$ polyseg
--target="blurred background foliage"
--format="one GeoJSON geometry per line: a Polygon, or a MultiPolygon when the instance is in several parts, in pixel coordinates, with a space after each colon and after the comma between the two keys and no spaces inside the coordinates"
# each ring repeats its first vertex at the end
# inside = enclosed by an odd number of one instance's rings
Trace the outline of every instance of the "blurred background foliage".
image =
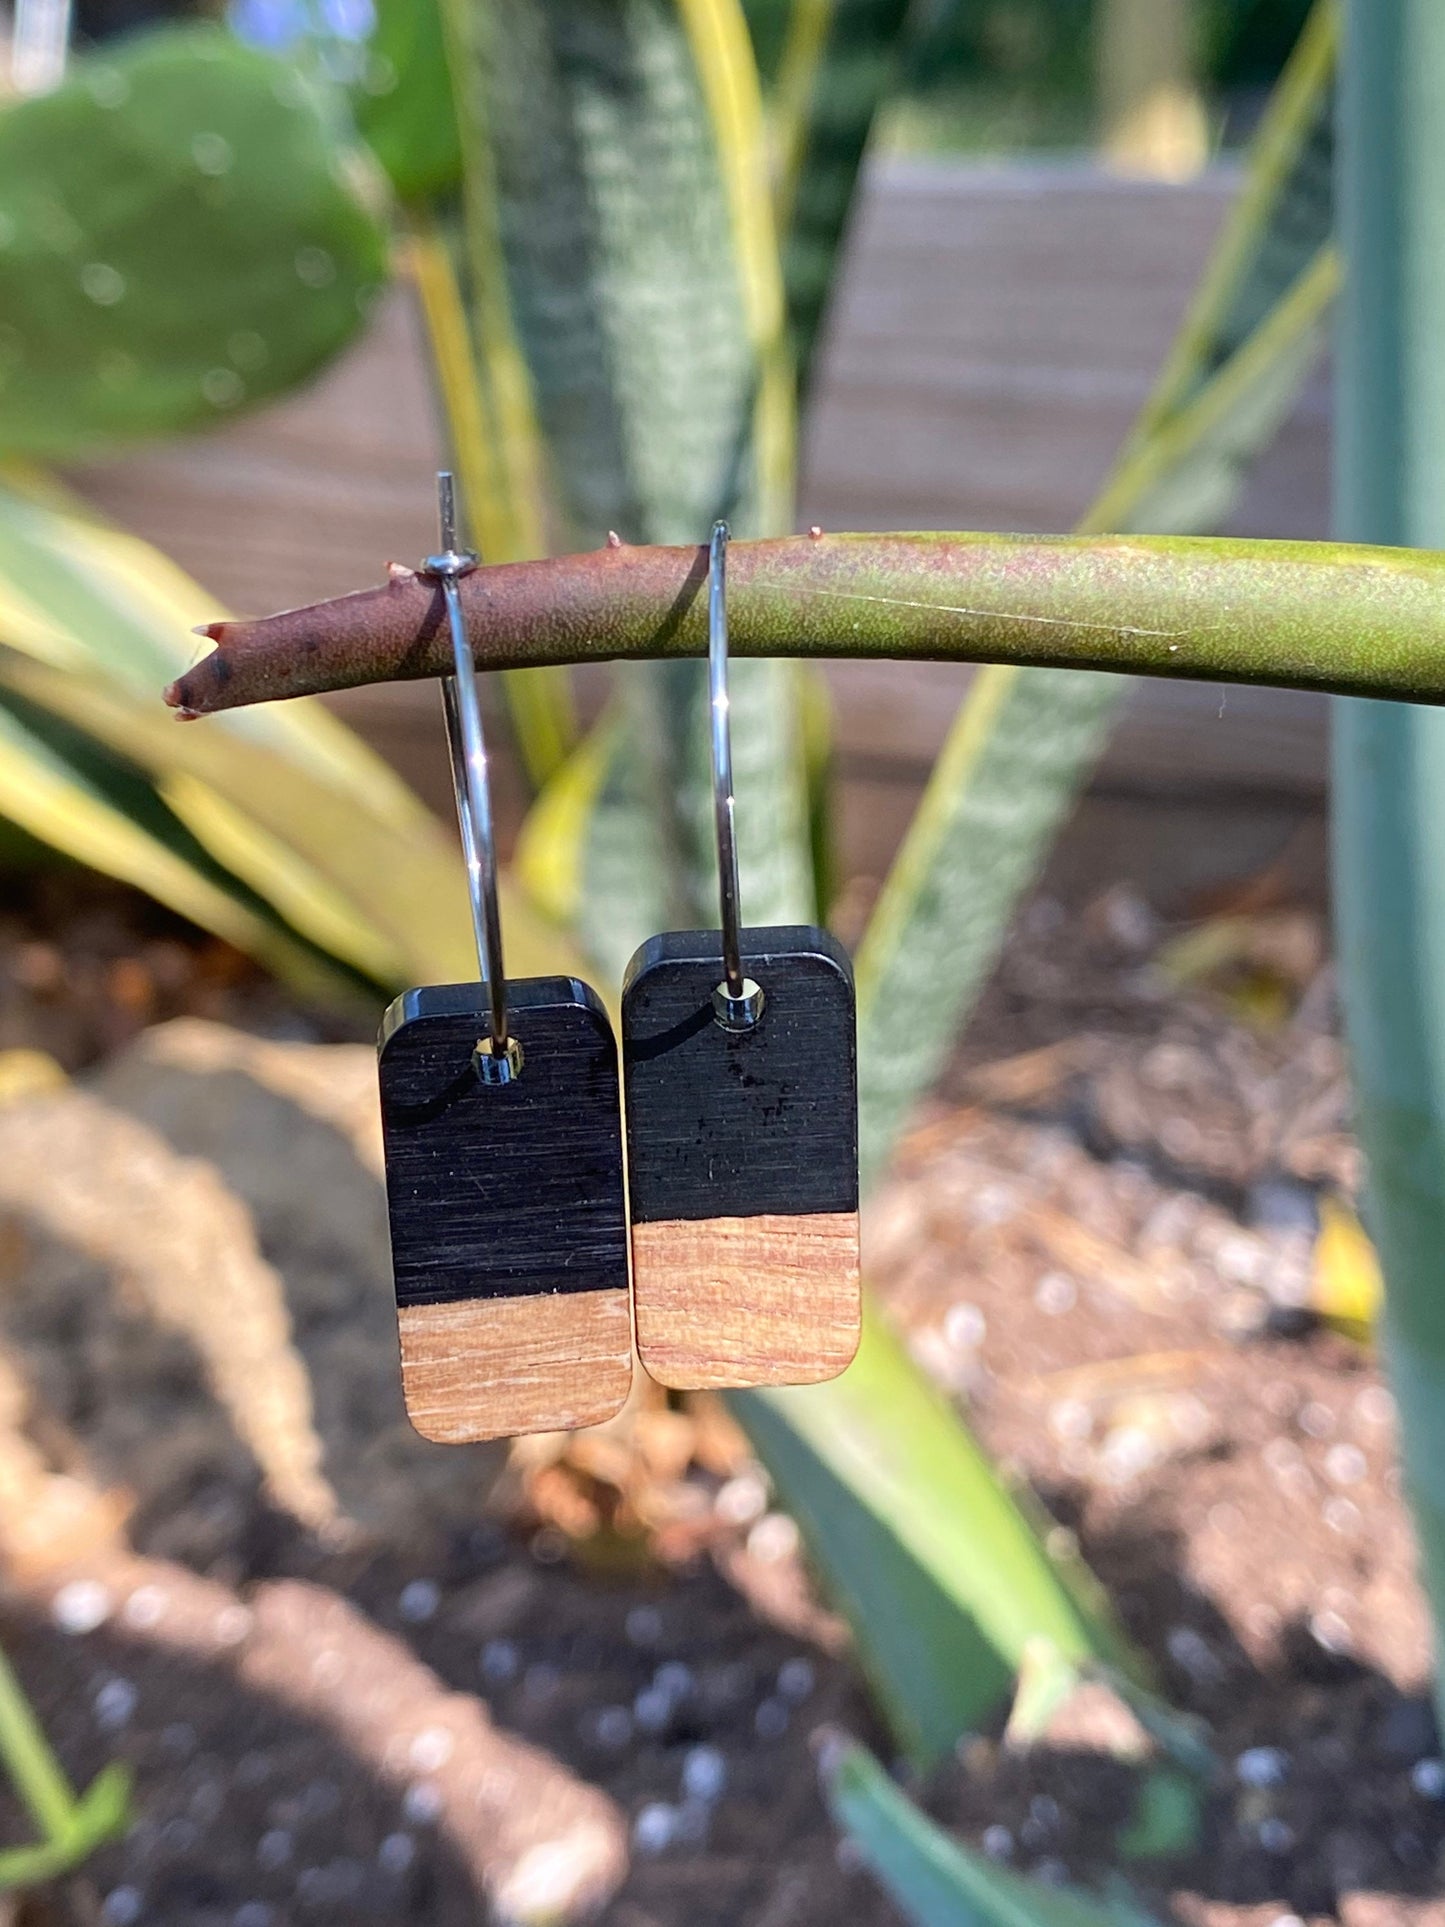
{"type": "MultiPolygon", "coordinates": [[[[440,410],[477,539],[491,561],[603,540],[697,540],[720,513],[743,535],[791,526],[797,421],[862,159],[871,140],[990,151],[1079,143],[1099,123],[1097,37],[1133,0],[905,7],[888,0],[651,0],[238,2],[231,24],[185,22],[133,36],[134,11],[82,6],[79,50],[65,77],[0,112],[0,810],[34,838],[134,883],[293,978],[344,996],[467,974],[460,866],[439,827],[370,752],[317,705],[286,705],[174,730],[157,691],[194,653],[191,624],[218,611],[159,555],[100,523],[24,462],[213,422],[290,388],[356,336],[389,273],[409,281],[425,323],[440,410]]],[[[734,1400],[853,1633],[899,1751],[926,1767],[1008,1702],[1024,1669],[1023,1727],[1100,1668],[1147,1711],[1168,1776],[1209,1770],[1150,1686],[1097,1584],[1000,1476],[877,1316],[857,1363],[838,1385],[734,1400]]],[[[1102,135],[1124,165],[1147,161],[1157,134],[1169,168],[1254,124],[1251,169],[1178,344],[1086,527],[1181,532],[1216,528],[1317,355],[1336,280],[1327,179],[1333,15],[1317,5],[1268,110],[1259,101],[1306,22],[1304,6],[1147,3],[1186,26],[1139,84],[1168,110],[1140,136],[1127,99],[1102,135]]],[[[872,1178],[953,1045],[1018,901],[1092,767],[1123,685],[1108,677],[985,669],[977,676],[858,953],[864,1164],[872,1178]]],[[[584,737],[562,672],[507,677],[511,732],[534,795],[505,919],[513,974],[575,967],[580,953],[610,987],[635,942],[658,927],[710,920],[714,883],[699,665],[632,665],[584,737]]],[[[808,921],[829,911],[828,709],[818,681],[789,663],[745,662],[734,674],[743,894],[750,923],[808,921]]],[[[1020,1892],[981,1883],[971,1903],[981,1918],[1019,1918],[1020,1892]]],[[[897,1800],[872,1800],[873,1825],[898,1830],[897,1800]]]]}

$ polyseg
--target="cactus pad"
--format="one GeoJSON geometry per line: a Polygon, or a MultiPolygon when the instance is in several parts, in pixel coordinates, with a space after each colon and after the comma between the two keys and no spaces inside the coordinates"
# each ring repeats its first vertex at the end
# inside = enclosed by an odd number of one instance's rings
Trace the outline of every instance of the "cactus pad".
{"type": "Polygon", "coordinates": [[[0,109],[0,453],[56,457],[138,437],[204,426],[289,389],[324,363],[356,333],[387,276],[387,243],[380,178],[330,118],[325,101],[286,63],[240,44],[216,28],[155,31],[76,61],[62,88],[0,109]]]}

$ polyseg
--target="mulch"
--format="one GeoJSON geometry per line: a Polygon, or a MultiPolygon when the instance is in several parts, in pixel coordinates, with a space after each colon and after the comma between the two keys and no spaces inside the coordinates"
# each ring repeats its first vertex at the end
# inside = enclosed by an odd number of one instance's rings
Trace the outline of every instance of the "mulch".
{"type": "MultiPolygon", "coordinates": [[[[963,1838],[1022,1872],[1103,1886],[1120,1864],[1146,1905],[1204,1927],[1253,1927],[1289,1916],[1356,1927],[1435,1921],[1445,1835],[1445,1768],[1427,1696],[1428,1632],[1400,1490],[1392,1403],[1371,1350],[1310,1312],[1312,1250],[1322,1202],[1359,1186],[1325,933],[1313,912],[1274,905],[1180,934],[1121,889],[1076,916],[1036,899],[1020,923],[941,1093],[918,1118],[867,1220],[870,1276],[919,1361],[957,1398],[994,1458],[1044,1505],[1062,1544],[1078,1544],[1174,1704],[1203,1721],[1217,1760],[1197,1845],[1168,1859],[1120,1862],[1114,1837],[1136,1811],[1147,1769],[1112,1752],[1085,1707],[1027,1747],[1009,1743],[1000,1718],[916,1793],[963,1838]]],[[[889,1754],[836,1622],[812,1593],[791,1529],[722,1409],[650,1398],[614,1432],[518,1452],[475,1523],[333,1546],[267,1509],[256,1479],[216,1472],[236,1518],[224,1547],[181,1555],[240,1602],[293,1583],[335,1594],[432,1675],[617,1802],[631,1833],[631,1869],[602,1916],[611,1927],[808,1927],[898,1919],[822,1812],[811,1747],[820,1728],[843,1726],[889,1754]]],[[[136,1771],[138,1826],[30,1909],[26,1921],[278,1926],[282,1921],[465,1921],[483,1917],[472,1868],[448,1843],[426,1771],[392,1782],[315,1720],[209,1658],[184,1660],[103,1623],[83,1632],[15,1597],[0,1629],[49,1732],[78,1780],[119,1756],[136,1771]]],[[[47,1049],[71,1072],[91,1077],[150,1022],[185,1014],[308,1041],[345,1034],[337,1018],[302,1010],[238,960],[120,892],[37,878],[0,927],[0,1045],[47,1049]]],[[[189,1536],[138,1493],[132,1533],[139,1554],[216,1546],[215,1523],[189,1536]]],[[[24,1838],[24,1819],[0,1802],[4,1839],[24,1838]]]]}

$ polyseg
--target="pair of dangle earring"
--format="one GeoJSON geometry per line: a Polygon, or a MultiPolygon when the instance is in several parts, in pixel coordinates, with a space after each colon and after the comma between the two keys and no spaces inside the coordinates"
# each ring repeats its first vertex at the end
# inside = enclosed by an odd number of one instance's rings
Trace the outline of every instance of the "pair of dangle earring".
{"type": "Polygon", "coordinates": [[[721,931],[662,934],[642,946],[627,969],[622,1001],[627,1184],[617,1044],[600,997],[576,978],[505,979],[482,717],[458,587],[478,558],[457,549],[451,477],[441,477],[442,549],[421,570],[438,582],[454,655],[443,698],[481,982],[409,990],[388,1009],[379,1040],[379,1077],[404,1398],[413,1426],[427,1438],[452,1443],[596,1424],[618,1412],[631,1386],[634,1347],[653,1379],[678,1389],[808,1383],[837,1375],[851,1359],[859,1334],[855,1017],[851,969],[839,944],[818,928],[741,928],[727,693],[726,525],[715,526],[710,550],[709,665],[721,931]]]}

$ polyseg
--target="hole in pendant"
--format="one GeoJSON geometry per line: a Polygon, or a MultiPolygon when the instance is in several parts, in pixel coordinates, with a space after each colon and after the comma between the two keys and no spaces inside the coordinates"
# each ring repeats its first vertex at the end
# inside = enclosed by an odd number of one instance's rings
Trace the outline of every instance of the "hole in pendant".
{"type": "Polygon", "coordinates": [[[487,1085],[503,1085],[513,1082],[520,1074],[525,1060],[520,1040],[511,1035],[501,1047],[489,1036],[478,1040],[473,1053],[473,1065],[480,1080],[487,1085]]]}
{"type": "Polygon", "coordinates": [[[745,978],[742,983],[740,996],[731,996],[726,982],[718,985],[714,991],[712,1000],[715,1020],[723,1028],[734,1031],[744,1031],[753,1027],[763,1015],[765,999],[763,990],[754,980],[745,978]]]}

